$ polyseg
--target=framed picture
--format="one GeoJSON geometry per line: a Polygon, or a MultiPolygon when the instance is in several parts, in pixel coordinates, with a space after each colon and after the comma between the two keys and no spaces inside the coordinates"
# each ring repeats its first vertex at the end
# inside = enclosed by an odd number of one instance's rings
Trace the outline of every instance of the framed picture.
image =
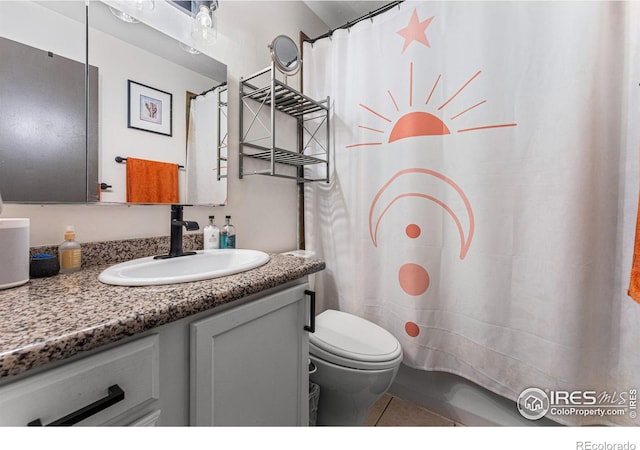
{"type": "Polygon", "coordinates": [[[169,136],[172,136],[172,94],[129,80],[128,81],[128,128],[136,129],[169,136]]]}

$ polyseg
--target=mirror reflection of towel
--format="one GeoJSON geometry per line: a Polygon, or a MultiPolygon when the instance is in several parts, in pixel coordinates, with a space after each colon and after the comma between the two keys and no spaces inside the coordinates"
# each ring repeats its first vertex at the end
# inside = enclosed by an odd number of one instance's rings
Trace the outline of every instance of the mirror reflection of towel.
{"type": "Polygon", "coordinates": [[[126,164],[126,172],[127,202],[134,203],[179,203],[178,184],[178,165],[170,163],[161,162],[139,159],[128,157],[126,164]]]}

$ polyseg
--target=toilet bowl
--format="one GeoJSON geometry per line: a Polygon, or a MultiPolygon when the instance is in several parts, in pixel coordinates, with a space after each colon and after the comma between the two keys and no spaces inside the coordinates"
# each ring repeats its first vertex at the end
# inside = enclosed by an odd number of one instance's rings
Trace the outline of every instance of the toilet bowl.
{"type": "Polygon", "coordinates": [[[327,310],[315,317],[315,332],[309,335],[309,348],[310,358],[317,370],[310,375],[310,380],[320,386],[320,395],[317,414],[317,425],[344,426],[357,426],[363,424],[371,407],[389,388],[394,380],[403,358],[401,346],[397,339],[387,331],[375,324],[352,314],[334,310],[327,310]]]}

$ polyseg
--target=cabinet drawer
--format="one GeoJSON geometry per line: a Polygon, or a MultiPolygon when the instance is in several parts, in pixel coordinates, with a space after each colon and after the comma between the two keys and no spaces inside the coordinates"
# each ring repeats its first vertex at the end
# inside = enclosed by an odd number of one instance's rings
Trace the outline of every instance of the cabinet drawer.
{"type": "Polygon", "coordinates": [[[159,342],[158,335],[152,335],[85,358],[17,381],[0,387],[0,426],[23,426],[39,419],[43,425],[47,425],[90,405],[96,406],[96,402],[107,397],[110,392],[116,395],[115,402],[79,421],[78,425],[94,426],[99,425],[144,403],[159,398],[159,342]],[[120,390],[124,391],[124,398],[120,399],[120,390]],[[108,390],[114,386],[119,387],[108,390]]]}

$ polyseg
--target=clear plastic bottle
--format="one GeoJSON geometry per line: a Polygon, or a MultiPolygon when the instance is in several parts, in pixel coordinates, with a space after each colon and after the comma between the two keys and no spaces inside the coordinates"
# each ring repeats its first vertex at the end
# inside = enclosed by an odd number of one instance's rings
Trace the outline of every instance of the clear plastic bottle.
{"type": "Polygon", "coordinates": [[[213,216],[209,216],[209,223],[205,227],[203,231],[204,235],[204,250],[215,249],[220,249],[220,229],[215,225],[214,221],[215,217],[213,216]]]}
{"type": "Polygon", "coordinates": [[[236,247],[236,235],[235,228],[230,222],[231,216],[226,216],[225,220],[225,224],[222,228],[220,235],[220,248],[232,249],[236,247]]]}
{"type": "Polygon", "coordinates": [[[58,247],[58,253],[60,269],[60,273],[71,273],[80,270],[81,266],[81,247],[79,243],[75,241],[75,231],[73,226],[69,225],[66,229],[64,236],[65,241],[58,247]]]}

